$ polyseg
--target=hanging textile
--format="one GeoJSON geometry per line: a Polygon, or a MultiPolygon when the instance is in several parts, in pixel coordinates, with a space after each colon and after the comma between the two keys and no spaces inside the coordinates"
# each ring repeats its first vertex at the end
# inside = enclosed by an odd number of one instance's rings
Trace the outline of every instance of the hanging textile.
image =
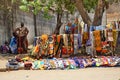
{"type": "Polygon", "coordinates": [[[79,47],[78,40],[79,42],[78,38],[78,34],[74,34],[74,54],[77,54],[78,52],[78,45],[79,47]]]}
{"type": "Polygon", "coordinates": [[[74,47],[73,49],[74,42],[74,38],[73,34],[68,34],[68,49],[67,50],[69,55],[73,53],[74,47]]]}
{"type": "Polygon", "coordinates": [[[49,49],[48,53],[49,55],[53,55],[54,51],[54,39],[52,35],[49,35],[48,39],[49,45],[49,49]]]}
{"type": "Polygon", "coordinates": [[[107,30],[107,40],[110,42],[114,41],[113,40],[113,36],[112,29],[108,29],[110,30],[107,30]]]}
{"type": "Polygon", "coordinates": [[[60,52],[62,43],[61,40],[62,36],[60,35],[54,35],[54,55],[57,55],[55,56],[60,57],[60,52]]]}
{"type": "Polygon", "coordinates": [[[113,47],[117,47],[116,46],[117,41],[118,31],[114,29],[113,32],[113,47]]]}
{"type": "Polygon", "coordinates": [[[41,50],[42,50],[40,54],[44,55],[48,55],[48,48],[49,44],[48,39],[48,35],[47,34],[43,34],[42,36],[41,34],[41,41],[40,46],[41,50]]]}
{"type": "Polygon", "coordinates": [[[17,41],[15,37],[12,37],[10,41],[9,47],[10,47],[12,53],[17,53],[17,41]]]}
{"type": "Polygon", "coordinates": [[[116,48],[115,49],[115,53],[118,53],[116,54],[120,53],[120,31],[118,31],[117,42],[116,48]]]}
{"type": "Polygon", "coordinates": [[[84,30],[82,40],[82,44],[83,42],[84,46],[89,38],[89,34],[87,26],[87,24],[84,25],[84,30]]]}
{"type": "Polygon", "coordinates": [[[93,32],[95,44],[95,47],[96,51],[100,52],[102,48],[101,47],[101,42],[100,31],[98,30],[94,31],[93,32]]]}

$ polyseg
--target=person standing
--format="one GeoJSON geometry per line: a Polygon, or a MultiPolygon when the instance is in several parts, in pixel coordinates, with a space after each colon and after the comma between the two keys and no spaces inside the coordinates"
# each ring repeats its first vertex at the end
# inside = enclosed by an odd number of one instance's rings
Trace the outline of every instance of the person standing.
{"type": "Polygon", "coordinates": [[[17,47],[18,53],[27,53],[28,45],[27,34],[28,36],[29,30],[28,31],[27,27],[25,27],[23,22],[21,22],[21,27],[16,28],[14,32],[16,34],[17,40],[17,47]]]}

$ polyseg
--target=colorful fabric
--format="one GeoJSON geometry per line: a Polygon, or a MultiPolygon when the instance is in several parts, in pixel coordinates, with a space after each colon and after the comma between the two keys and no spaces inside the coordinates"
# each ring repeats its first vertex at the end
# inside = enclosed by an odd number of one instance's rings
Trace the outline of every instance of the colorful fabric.
{"type": "Polygon", "coordinates": [[[100,35],[100,31],[93,31],[94,39],[95,43],[95,47],[96,51],[101,51],[102,47],[101,46],[101,40],[100,35]]]}
{"type": "Polygon", "coordinates": [[[117,40],[117,36],[118,34],[117,30],[113,30],[113,47],[116,47],[117,40]]]}
{"type": "Polygon", "coordinates": [[[116,54],[120,53],[120,31],[118,31],[117,42],[116,48],[115,49],[115,53],[118,53],[116,54]]]}
{"type": "Polygon", "coordinates": [[[15,37],[12,37],[10,41],[10,45],[9,46],[12,52],[13,53],[17,53],[17,41],[15,37]]]}
{"type": "Polygon", "coordinates": [[[109,41],[113,41],[113,35],[112,30],[108,30],[107,33],[107,40],[109,41]]]}
{"type": "Polygon", "coordinates": [[[74,34],[74,54],[77,54],[78,52],[78,47],[80,43],[77,43],[81,41],[78,39],[78,34],[74,34]]]}
{"type": "Polygon", "coordinates": [[[60,54],[60,49],[62,44],[61,41],[62,36],[60,35],[54,35],[54,55],[59,56],[60,54]]]}

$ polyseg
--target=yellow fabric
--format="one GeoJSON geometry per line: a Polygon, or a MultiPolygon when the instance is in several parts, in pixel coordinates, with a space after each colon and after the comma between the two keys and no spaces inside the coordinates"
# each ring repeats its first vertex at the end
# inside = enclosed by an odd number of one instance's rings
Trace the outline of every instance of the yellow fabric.
{"type": "Polygon", "coordinates": [[[44,41],[48,40],[48,35],[47,34],[43,34],[41,37],[43,41],[44,39],[44,41]]]}
{"type": "Polygon", "coordinates": [[[113,30],[113,45],[115,48],[117,41],[117,30],[113,30]]]}

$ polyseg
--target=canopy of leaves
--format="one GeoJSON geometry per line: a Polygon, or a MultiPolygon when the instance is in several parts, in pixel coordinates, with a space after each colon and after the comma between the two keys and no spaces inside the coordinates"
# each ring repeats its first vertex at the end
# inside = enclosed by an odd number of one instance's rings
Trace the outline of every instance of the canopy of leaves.
{"type": "MultiPolygon", "coordinates": [[[[41,11],[42,13],[43,11],[43,15],[44,17],[49,19],[50,17],[49,11],[50,13],[50,11],[57,12],[61,12],[68,11],[69,13],[73,13],[75,9],[75,7],[73,3],[69,0],[21,0],[20,3],[21,3],[19,7],[19,8],[24,11],[31,12],[36,15],[41,11]]],[[[13,0],[11,1],[15,2],[17,1],[13,0]]]]}
{"type": "MultiPolygon", "coordinates": [[[[24,11],[31,12],[36,15],[41,11],[43,12],[43,16],[46,18],[50,19],[51,17],[52,16],[48,13],[51,11],[56,12],[62,12],[66,11],[70,13],[74,13],[75,9],[75,6],[73,2],[71,1],[73,0],[20,0],[20,4],[21,3],[19,7],[20,9],[24,11]]],[[[84,6],[89,13],[91,10],[95,10],[98,0],[83,0],[83,2],[84,6]]],[[[106,1],[111,3],[115,2],[119,2],[120,0],[106,0],[106,1]]],[[[12,0],[12,2],[16,2],[18,0],[12,0]]]]}
{"type": "Polygon", "coordinates": [[[95,10],[98,0],[83,0],[84,5],[87,11],[90,12],[91,9],[95,10]]]}

